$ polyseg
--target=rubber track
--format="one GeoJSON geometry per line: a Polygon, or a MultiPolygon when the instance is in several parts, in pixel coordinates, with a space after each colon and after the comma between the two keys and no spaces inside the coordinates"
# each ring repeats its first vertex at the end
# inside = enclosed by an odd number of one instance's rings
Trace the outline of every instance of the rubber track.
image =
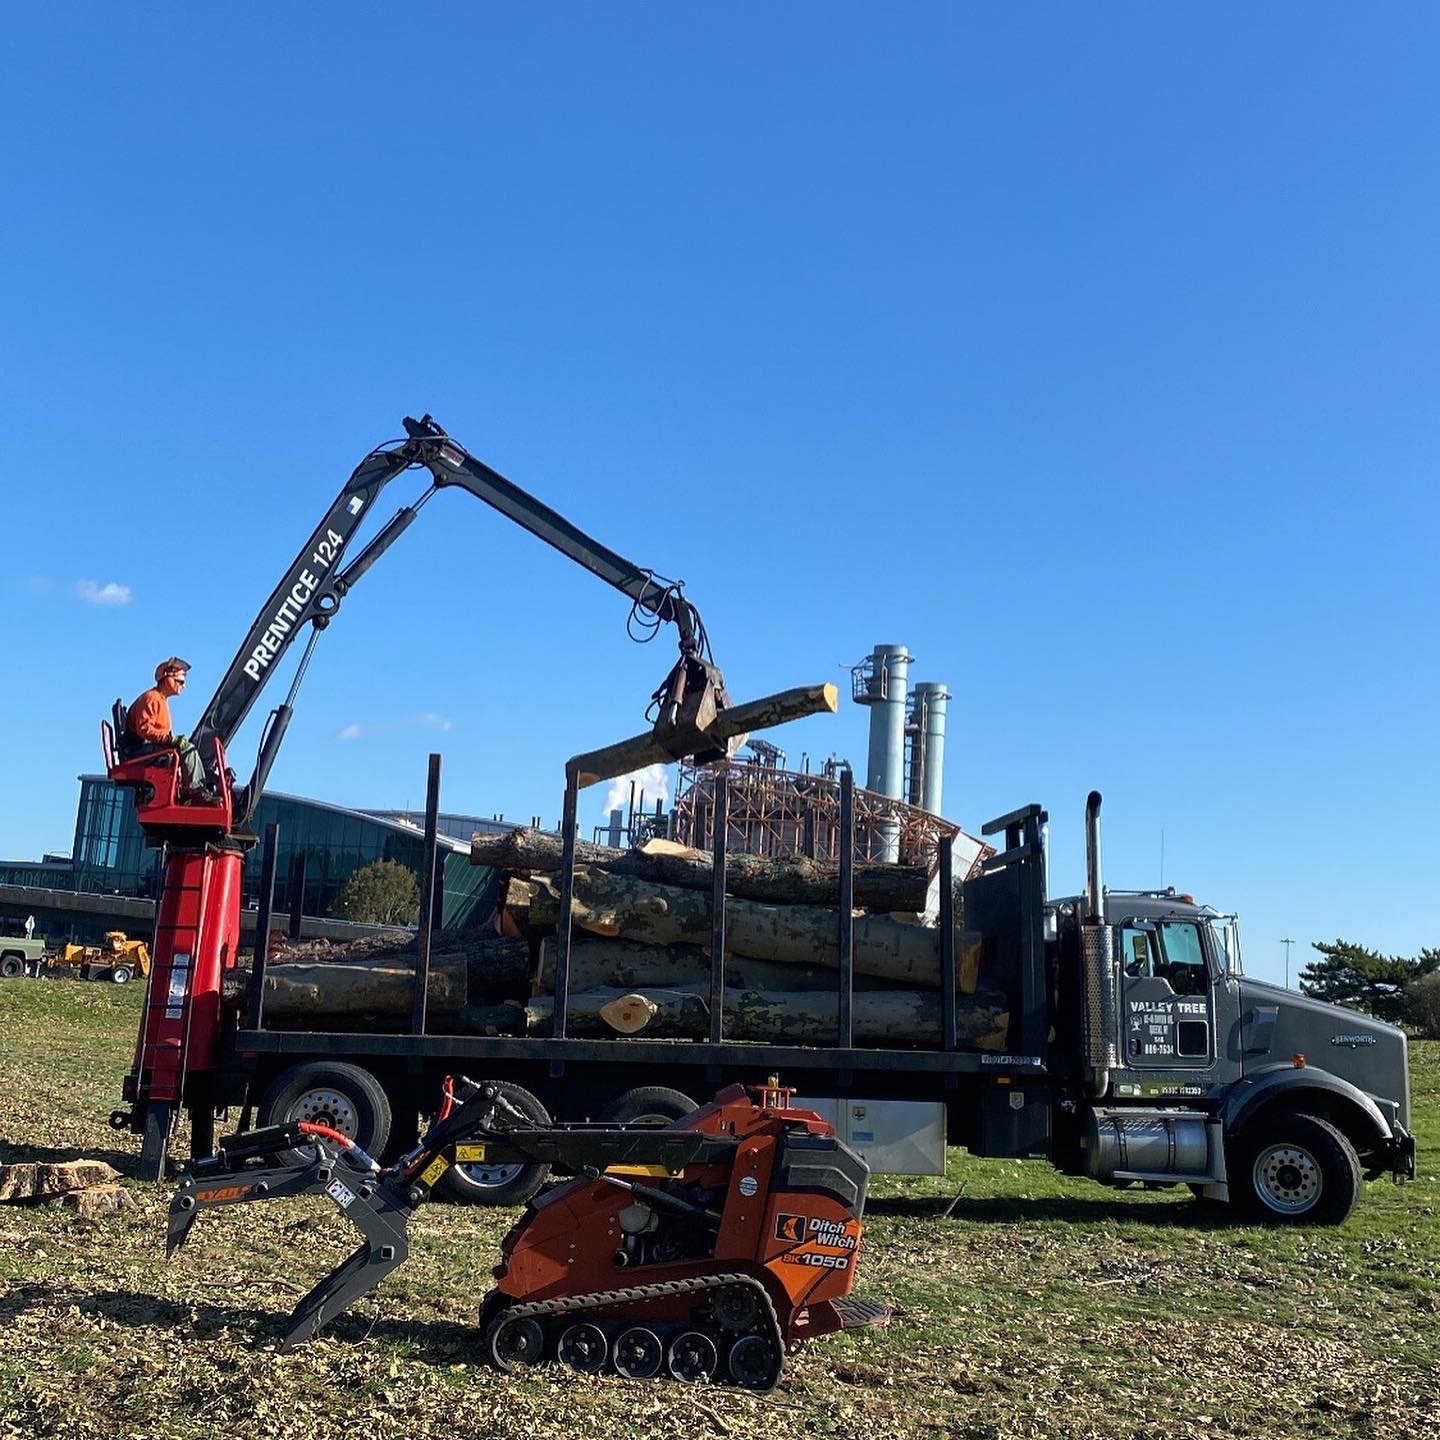
{"type": "Polygon", "coordinates": [[[775,1387],[783,1370],[786,1351],[773,1301],[766,1287],[754,1277],[738,1273],[726,1274],[658,1283],[648,1286],[637,1286],[507,1306],[496,1315],[488,1330],[492,1330],[505,1320],[520,1318],[558,1315],[615,1305],[630,1305],[702,1292],[736,1284],[755,1289],[760,1293],[770,1325],[770,1338],[780,1359],[770,1386],[753,1387],[758,1394],[775,1387]]]}

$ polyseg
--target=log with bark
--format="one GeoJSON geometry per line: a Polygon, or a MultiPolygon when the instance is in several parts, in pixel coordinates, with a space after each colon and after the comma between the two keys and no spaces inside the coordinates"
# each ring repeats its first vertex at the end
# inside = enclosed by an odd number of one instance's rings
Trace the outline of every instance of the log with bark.
{"type": "MultiPolygon", "coordinates": [[[[473,931],[462,936],[435,936],[431,959],[431,970],[464,971],[467,998],[523,998],[531,988],[534,971],[533,951],[526,941],[473,931]]],[[[395,970],[412,975],[418,954],[413,934],[400,945],[381,951],[367,946],[333,942],[312,943],[300,949],[291,949],[271,961],[267,970],[274,972],[303,964],[319,969],[329,966],[395,970]]],[[[232,993],[248,981],[248,969],[243,980],[231,977],[226,988],[232,993]]],[[[343,989],[348,982],[343,978],[333,983],[343,989]]]]}
{"type": "MultiPolygon", "coordinates": [[[[324,963],[267,966],[264,981],[264,1017],[281,1022],[320,1016],[370,1015],[409,1016],[412,1010],[415,978],[413,967],[324,963]]],[[[434,1015],[454,1015],[466,1005],[468,988],[465,963],[439,964],[432,958],[427,995],[427,1012],[434,1015]]],[[[250,971],[242,966],[226,972],[221,997],[228,1004],[242,1004],[248,996],[250,971]]]]}
{"type": "MultiPolygon", "coordinates": [[[[839,901],[839,864],[800,856],[768,857],[732,852],[726,859],[726,890],[732,896],[768,902],[836,906],[839,901]]],[[[576,863],[661,883],[711,892],[713,885],[713,857],[706,852],[661,839],[653,839],[634,850],[621,850],[581,841],[576,846],[576,863]]],[[[476,834],[471,841],[471,864],[490,866],[514,876],[558,873],[564,861],[561,836],[524,827],[503,835],[476,834]]],[[[866,910],[920,912],[926,909],[929,879],[926,866],[857,861],[854,866],[854,906],[866,910]]],[[[512,881],[505,898],[507,910],[527,910],[533,895],[522,881],[512,881]]]]}
{"type": "MultiPolygon", "coordinates": [[[[574,991],[606,988],[632,990],[649,986],[670,987],[709,984],[711,961],[708,951],[693,945],[656,946],[620,939],[603,939],[578,932],[572,935],[569,980],[569,988],[574,991]]],[[[728,954],[724,971],[727,988],[836,991],[836,968],[816,965],[787,964],[728,954]]],[[[541,942],[540,994],[553,993],[557,943],[553,937],[541,942]]],[[[893,988],[893,981],[857,974],[854,985],[857,990],[893,988]]]]}
{"type": "MultiPolygon", "coordinates": [[[[732,755],[749,733],[816,714],[838,711],[838,687],[826,683],[789,690],[721,710],[703,733],[681,738],[688,751],[706,750],[712,747],[732,755]]],[[[566,764],[567,777],[574,776],[581,788],[636,771],[652,764],[668,764],[677,758],[672,746],[662,745],[650,731],[595,751],[572,757],[566,764]]]]}
{"type": "MultiPolygon", "coordinates": [[[[635,1031],[641,1038],[707,1038],[710,1024],[709,990],[694,985],[629,992],[616,988],[597,988],[568,995],[566,1033],[575,1037],[616,1035],[601,1011],[630,1000],[629,1012],[654,1007],[648,1022],[635,1031]]],[[[838,1031],[838,999],[822,992],[726,990],[724,1037],[738,1041],[814,1044],[833,1044],[838,1031]]],[[[937,1045],[940,1038],[940,1007],[937,993],[909,990],[856,993],[853,997],[852,1033],[856,1044],[937,1045]]],[[[964,1048],[1003,1049],[1006,1043],[1009,1010],[1003,994],[983,990],[974,995],[957,996],[957,1038],[964,1048]]],[[[553,998],[537,996],[524,1006],[527,1033],[548,1033],[553,1026],[553,998]]],[[[468,1007],[462,1018],[471,1023],[480,1017],[477,1007],[468,1007]]]]}
{"type": "MultiPolygon", "coordinates": [[[[573,926],[594,934],[660,945],[685,944],[707,946],[711,937],[711,897],[682,887],[660,885],[588,866],[575,872],[573,926]]],[[[735,954],[777,962],[834,967],[837,963],[837,912],[813,906],[779,906],[737,899],[726,906],[727,945],[735,954]]],[[[939,930],[890,915],[857,915],[854,920],[855,972],[918,986],[939,986],[939,930]]],[[[964,993],[973,992],[979,980],[980,936],[956,928],[957,986],[964,993]]],[[[531,911],[531,919],[554,925],[559,920],[559,884],[552,877],[539,877],[531,911]]]]}

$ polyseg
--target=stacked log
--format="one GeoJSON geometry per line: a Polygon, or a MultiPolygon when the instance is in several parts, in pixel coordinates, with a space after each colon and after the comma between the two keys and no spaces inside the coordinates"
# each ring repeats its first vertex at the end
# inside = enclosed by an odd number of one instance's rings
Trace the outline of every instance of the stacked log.
{"type": "MultiPolygon", "coordinates": [[[[579,843],[573,889],[566,1032],[569,1036],[636,1036],[648,1039],[705,1039],[710,1033],[713,862],[709,855],[662,840],[628,851],[579,843]]],[[[834,1044],[838,1030],[839,867],[798,856],[774,859],[741,854],[727,857],[723,1035],[738,1042],[834,1044]]],[[[520,828],[506,835],[476,835],[471,859],[502,871],[496,932],[433,936],[426,1005],[430,1031],[522,1036],[552,1034],[562,851],[558,836],[520,828]]],[[[854,872],[852,1032],[856,1045],[934,1046],[941,1036],[939,929],[920,918],[929,878],[923,867],[866,863],[854,872]]],[[[413,1003],[417,949],[414,937],[403,933],[349,947],[316,942],[282,948],[266,968],[264,1023],[282,1028],[407,1029],[413,1003]]],[[[957,926],[955,934],[957,1039],[965,1048],[1004,1048],[1008,1021],[1006,996],[981,984],[980,937],[957,926]]],[[[241,1005],[250,976],[239,969],[225,983],[230,1004],[241,1005]]]]}
{"type": "MultiPolygon", "coordinates": [[[[713,857],[666,841],[653,840],[630,852],[578,842],[573,883],[566,1033],[573,1036],[635,1034],[650,1038],[705,1038],[710,1034],[713,857]]],[[[838,1026],[839,866],[796,856],[776,859],[738,853],[726,857],[725,1035],[730,1040],[833,1044],[838,1026]]],[[[854,868],[852,1031],[855,1044],[935,1045],[940,1039],[940,942],[938,928],[921,920],[929,879],[925,867],[859,863],[854,868]]],[[[507,936],[528,939],[536,949],[536,992],[522,1004],[470,1005],[460,1017],[465,1028],[507,1033],[549,1033],[553,1025],[555,935],[560,919],[562,847],[558,836],[521,828],[506,835],[474,837],[471,860],[504,872],[499,929],[507,936]]],[[[980,937],[958,927],[955,933],[957,1039],[968,1048],[1004,1048],[1008,1018],[1005,995],[980,985],[980,937]]]]}

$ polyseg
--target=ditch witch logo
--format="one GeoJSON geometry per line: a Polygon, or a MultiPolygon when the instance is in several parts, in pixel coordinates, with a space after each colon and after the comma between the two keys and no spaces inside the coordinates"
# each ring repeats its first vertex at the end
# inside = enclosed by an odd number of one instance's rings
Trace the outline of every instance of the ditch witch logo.
{"type": "Polygon", "coordinates": [[[777,1216],[775,1230],[775,1239],[797,1242],[804,1240],[806,1233],[806,1216],[781,1212],[777,1216]]]}
{"type": "Polygon", "coordinates": [[[856,1238],[848,1233],[850,1221],[832,1220],[789,1213],[779,1212],[776,1218],[774,1235],[777,1240],[802,1242],[808,1239],[823,1247],[848,1251],[856,1249],[856,1238]]]}

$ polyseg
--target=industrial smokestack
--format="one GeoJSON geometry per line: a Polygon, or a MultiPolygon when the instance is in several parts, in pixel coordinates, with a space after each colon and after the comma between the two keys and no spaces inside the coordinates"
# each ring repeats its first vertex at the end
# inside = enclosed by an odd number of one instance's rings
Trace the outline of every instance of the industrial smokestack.
{"type": "Polygon", "coordinates": [[[905,723],[909,664],[913,658],[903,644],[877,645],[869,658],[868,693],[863,702],[871,706],[869,748],[866,789],[897,799],[903,799],[905,723]]]}
{"type": "Polygon", "coordinates": [[[914,703],[912,711],[911,790],[910,801],[933,814],[940,814],[943,801],[943,771],[946,718],[951,693],[943,682],[918,682],[914,688],[914,703]]]}

